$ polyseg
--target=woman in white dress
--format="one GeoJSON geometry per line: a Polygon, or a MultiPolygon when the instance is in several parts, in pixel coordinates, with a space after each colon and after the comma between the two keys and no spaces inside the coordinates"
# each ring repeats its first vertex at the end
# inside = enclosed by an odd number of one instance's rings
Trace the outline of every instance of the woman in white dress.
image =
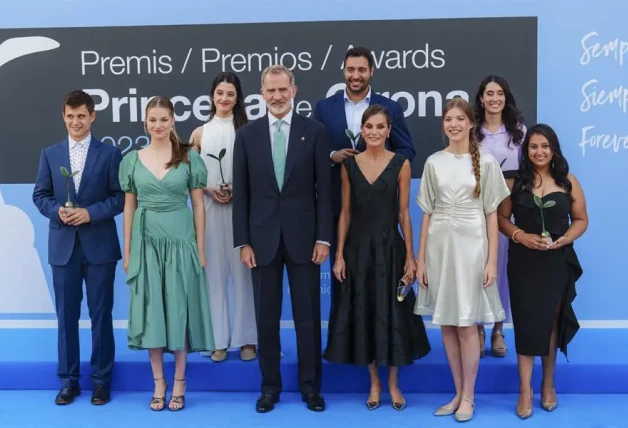
{"type": "Polygon", "coordinates": [[[240,358],[245,361],[250,361],[256,358],[257,335],[251,276],[250,270],[240,262],[239,250],[234,249],[232,231],[232,195],[230,187],[232,181],[233,151],[236,129],[247,123],[243,95],[239,78],[232,72],[223,72],[214,79],[211,89],[211,108],[208,122],[192,131],[191,141],[205,162],[208,173],[208,187],[205,191],[206,223],[206,253],[207,265],[205,269],[216,350],[210,356],[215,363],[225,361],[227,357],[227,350],[231,348],[240,348],[240,358]],[[229,298],[229,285],[233,287],[233,303],[229,298]]]}
{"type": "Polygon", "coordinates": [[[425,164],[417,201],[424,214],[421,231],[417,267],[417,278],[421,287],[414,307],[417,315],[432,315],[433,323],[441,326],[443,339],[457,394],[451,401],[436,411],[437,416],[454,414],[457,421],[471,420],[474,413],[474,390],[480,355],[477,322],[491,323],[503,320],[505,316],[496,284],[498,239],[497,207],[510,193],[497,161],[492,155],[480,151],[472,133],[474,113],[471,105],[462,98],[455,98],[445,105],[443,113],[443,129],[450,142],[447,148],[431,155],[425,164]]]}

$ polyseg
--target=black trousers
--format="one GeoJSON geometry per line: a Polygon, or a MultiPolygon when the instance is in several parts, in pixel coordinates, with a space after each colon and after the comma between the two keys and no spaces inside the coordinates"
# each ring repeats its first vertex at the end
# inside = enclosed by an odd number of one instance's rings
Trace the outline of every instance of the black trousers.
{"type": "Polygon", "coordinates": [[[300,392],[304,395],[320,392],[322,374],[320,296],[320,266],[310,262],[299,264],[292,261],[286,250],[283,238],[280,238],[279,246],[275,256],[269,265],[256,267],[252,271],[258,338],[258,359],[262,376],[261,392],[265,394],[279,394],[283,390],[280,371],[280,324],[283,296],[283,277],[284,267],[287,268],[293,317],[296,331],[298,362],[298,380],[300,392]]]}
{"type": "Polygon", "coordinates": [[[340,290],[342,284],[338,281],[333,273],[333,269],[336,255],[337,247],[338,224],[339,220],[339,214],[334,213],[333,223],[332,230],[332,239],[330,243],[329,268],[330,266],[330,283],[331,287],[330,300],[330,313],[327,315],[329,320],[334,310],[335,302],[335,294],[336,290],[340,290]]]}

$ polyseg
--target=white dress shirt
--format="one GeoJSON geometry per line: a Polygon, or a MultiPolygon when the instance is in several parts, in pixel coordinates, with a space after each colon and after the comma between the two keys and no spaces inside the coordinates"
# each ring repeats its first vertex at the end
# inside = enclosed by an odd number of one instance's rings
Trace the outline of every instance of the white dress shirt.
{"type": "MultiPolygon", "coordinates": [[[[345,113],[347,129],[351,130],[356,137],[356,138],[352,143],[352,148],[355,149],[359,138],[359,134],[361,131],[361,124],[362,116],[370,104],[371,93],[371,89],[369,86],[369,90],[365,98],[357,102],[350,100],[347,94],[347,90],[343,91],[345,113]]],[[[335,152],[337,151],[331,151],[330,158],[335,152]]]]}
{"type": "Polygon", "coordinates": [[[69,152],[71,173],[78,171],[78,173],[73,177],[75,190],[78,193],[84,168],[91,139],[91,132],[83,139],[79,141],[75,141],[70,137],[68,135],[69,148],[69,152]]]}
{"type": "MultiPolygon", "coordinates": [[[[351,130],[356,137],[357,141],[359,139],[358,135],[361,131],[361,124],[362,116],[369,106],[371,95],[371,90],[369,86],[369,90],[365,98],[357,102],[357,103],[350,100],[345,89],[343,93],[344,99],[345,113],[347,121],[347,128],[351,130]]],[[[357,143],[355,140],[352,145],[355,150],[357,143]]]]}

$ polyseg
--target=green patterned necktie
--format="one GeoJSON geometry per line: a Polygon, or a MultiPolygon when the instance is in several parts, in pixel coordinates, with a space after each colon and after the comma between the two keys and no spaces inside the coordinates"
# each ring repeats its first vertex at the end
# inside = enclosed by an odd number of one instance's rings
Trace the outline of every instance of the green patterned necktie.
{"type": "Polygon", "coordinates": [[[286,138],[284,133],[281,128],[283,121],[279,119],[276,123],[276,128],[273,137],[273,158],[274,168],[279,190],[281,190],[283,185],[285,172],[286,150],[286,138]]]}

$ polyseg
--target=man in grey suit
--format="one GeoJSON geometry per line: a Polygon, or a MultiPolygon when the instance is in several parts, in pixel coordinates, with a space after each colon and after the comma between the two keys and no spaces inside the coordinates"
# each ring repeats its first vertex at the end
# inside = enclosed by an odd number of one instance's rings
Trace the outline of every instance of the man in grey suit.
{"type": "Polygon", "coordinates": [[[329,149],[323,124],[293,112],[292,102],[297,90],[292,72],[284,66],[275,65],[263,70],[261,92],[267,105],[267,115],[237,130],[234,151],[233,200],[233,230],[235,247],[240,249],[241,261],[252,270],[258,334],[258,355],[262,378],[261,395],[256,404],[257,412],[264,413],[273,410],[282,389],[280,371],[280,322],[283,294],[283,270],[287,269],[298,350],[299,386],[303,400],[311,411],[324,411],[325,403],[320,394],[322,362],[321,357],[320,266],[328,257],[332,231],[332,220],[330,186],[329,149]]]}

